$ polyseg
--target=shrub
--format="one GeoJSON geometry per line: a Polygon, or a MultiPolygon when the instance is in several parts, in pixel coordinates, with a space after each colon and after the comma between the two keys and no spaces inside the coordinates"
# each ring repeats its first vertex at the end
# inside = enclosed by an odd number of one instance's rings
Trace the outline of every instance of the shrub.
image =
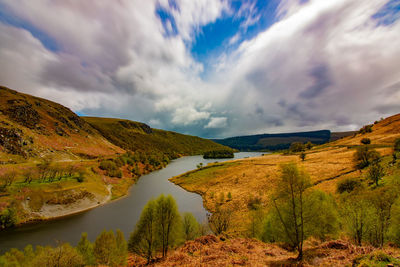
{"type": "Polygon", "coordinates": [[[227,197],[230,202],[232,200],[232,196],[231,192],[228,192],[228,193],[227,197]]]}
{"type": "Polygon", "coordinates": [[[211,215],[207,214],[208,223],[210,228],[214,234],[218,235],[224,233],[228,231],[231,225],[232,210],[227,207],[223,207],[223,208],[218,205],[217,204],[215,212],[211,215]]]}
{"type": "Polygon", "coordinates": [[[366,125],[362,127],[359,131],[360,135],[361,134],[371,133],[372,131],[372,129],[373,125],[366,125]]]}
{"type": "Polygon", "coordinates": [[[261,206],[261,198],[256,196],[250,196],[249,200],[248,201],[247,206],[249,210],[256,210],[260,208],[261,206]]]}
{"type": "Polygon", "coordinates": [[[106,171],[114,170],[118,169],[118,168],[114,161],[110,160],[106,160],[101,162],[100,163],[99,168],[106,171]]]}
{"type": "Polygon", "coordinates": [[[305,147],[309,150],[313,147],[313,145],[310,141],[306,143],[305,147]]]}
{"type": "Polygon", "coordinates": [[[370,138],[363,138],[362,140],[361,138],[361,143],[367,145],[371,143],[371,142],[370,138]]]}
{"type": "Polygon", "coordinates": [[[380,154],[375,149],[371,149],[367,146],[359,146],[354,154],[354,159],[357,168],[362,169],[370,165],[372,162],[377,161],[380,159],[380,154]]]}
{"type": "Polygon", "coordinates": [[[376,184],[376,186],[378,186],[379,180],[385,175],[383,167],[381,166],[379,162],[374,162],[370,167],[368,172],[368,176],[370,180],[376,184]]]}
{"type": "Polygon", "coordinates": [[[209,151],[205,153],[204,152],[203,158],[206,159],[226,158],[234,158],[234,154],[232,150],[219,150],[215,151],[209,151]]]}
{"type": "Polygon", "coordinates": [[[394,151],[396,152],[400,152],[400,138],[399,138],[395,140],[394,147],[394,151]]]}
{"type": "Polygon", "coordinates": [[[348,178],[346,179],[338,182],[337,185],[337,192],[341,194],[345,192],[347,192],[349,193],[353,191],[357,188],[361,187],[361,183],[358,179],[352,178],[348,178]]]}
{"type": "Polygon", "coordinates": [[[306,154],[303,152],[301,152],[299,156],[300,157],[302,161],[304,161],[306,157],[306,154]]]}
{"type": "Polygon", "coordinates": [[[296,152],[301,152],[305,150],[305,145],[303,143],[299,142],[295,142],[291,144],[289,150],[290,148],[290,151],[295,153],[296,152]]]}
{"type": "Polygon", "coordinates": [[[10,208],[6,208],[0,215],[0,229],[10,228],[16,225],[16,215],[14,209],[10,208]]]}
{"type": "Polygon", "coordinates": [[[111,160],[107,160],[100,162],[99,168],[106,171],[106,175],[110,176],[111,177],[116,177],[120,178],[122,177],[122,173],[121,171],[115,162],[111,160]]]}

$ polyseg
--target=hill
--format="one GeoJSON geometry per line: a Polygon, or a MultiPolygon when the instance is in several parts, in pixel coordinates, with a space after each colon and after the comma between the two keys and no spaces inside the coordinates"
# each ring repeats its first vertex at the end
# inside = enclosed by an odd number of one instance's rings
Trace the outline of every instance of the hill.
{"type": "Polygon", "coordinates": [[[5,87],[0,87],[0,161],[18,161],[31,158],[42,158],[47,155],[51,154],[60,159],[72,159],[102,156],[108,156],[123,152],[124,150],[110,143],[92,127],[69,109],[61,105],[48,100],[20,93],[5,87]]]}
{"type": "Polygon", "coordinates": [[[230,149],[222,145],[216,143],[210,140],[204,139],[194,136],[186,135],[174,132],[150,128],[149,126],[143,123],[119,119],[89,117],[81,117],[97,130],[112,143],[126,150],[147,152],[148,153],[162,153],[167,155],[171,158],[176,158],[183,155],[195,155],[202,154],[208,151],[230,149]]]}
{"type": "Polygon", "coordinates": [[[234,232],[244,233],[246,230],[251,210],[247,207],[255,200],[267,209],[271,205],[270,201],[271,195],[278,184],[280,173],[280,165],[284,163],[295,162],[308,173],[314,188],[337,196],[337,184],[348,179],[354,179],[369,189],[368,168],[357,170],[353,158],[357,148],[362,146],[361,140],[368,137],[371,141],[369,147],[377,150],[382,156],[381,163],[384,168],[385,176],[382,183],[388,183],[394,177],[400,177],[400,165],[392,165],[393,142],[400,137],[400,113],[370,125],[370,132],[361,131],[339,140],[314,147],[310,150],[305,151],[306,158],[303,162],[298,154],[267,154],[261,157],[238,160],[208,165],[202,169],[193,171],[171,179],[175,183],[192,192],[196,192],[202,195],[205,207],[213,213],[219,201],[220,195],[230,193],[231,201],[226,200],[222,205],[233,209],[234,232]]]}
{"type": "Polygon", "coordinates": [[[221,145],[205,139],[151,128],[143,123],[117,119],[91,118],[81,118],[64,106],[48,100],[17,92],[5,87],[0,87],[0,229],[14,225],[31,221],[42,220],[68,215],[90,209],[126,194],[129,188],[142,175],[164,167],[171,159],[186,155],[202,154],[206,151],[228,149],[221,145]]]}
{"type": "Polygon", "coordinates": [[[223,139],[211,139],[220,144],[244,151],[271,150],[279,150],[288,149],[293,142],[299,142],[303,143],[310,142],[314,144],[323,144],[330,141],[331,137],[331,132],[328,130],[322,130],[318,131],[303,132],[291,133],[269,134],[264,134],[244,136],[240,136],[223,139]]]}

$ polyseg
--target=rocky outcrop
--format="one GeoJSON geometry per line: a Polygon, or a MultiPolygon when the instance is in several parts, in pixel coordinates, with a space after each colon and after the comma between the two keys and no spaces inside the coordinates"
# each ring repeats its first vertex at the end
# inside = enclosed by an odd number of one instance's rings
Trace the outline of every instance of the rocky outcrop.
{"type": "Polygon", "coordinates": [[[4,148],[5,152],[7,152],[11,154],[20,155],[24,157],[28,157],[28,151],[26,151],[25,147],[27,147],[29,143],[33,143],[33,139],[27,140],[25,140],[22,131],[18,129],[12,128],[6,128],[0,127],[0,145],[4,148]]]}

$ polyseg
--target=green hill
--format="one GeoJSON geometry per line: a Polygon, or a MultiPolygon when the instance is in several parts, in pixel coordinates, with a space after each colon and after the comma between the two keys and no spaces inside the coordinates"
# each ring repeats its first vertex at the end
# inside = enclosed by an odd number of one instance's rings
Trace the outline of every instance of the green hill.
{"type": "Polygon", "coordinates": [[[81,117],[98,131],[108,140],[112,143],[126,150],[147,152],[167,154],[170,158],[175,158],[184,155],[195,155],[202,154],[208,151],[215,150],[222,150],[231,149],[210,140],[188,135],[181,134],[174,132],[150,128],[149,126],[143,123],[119,119],[88,117],[81,117]]]}
{"type": "Polygon", "coordinates": [[[223,139],[213,139],[213,141],[226,146],[243,151],[271,150],[277,150],[288,149],[293,142],[299,142],[303,143],[310,142],[314,144],[322,144],[330,141],[331,137],[331,132],[328,130],[319,130],[321,131],[302,132],[292,133],[270,134],[264,134],[244,136],[240,136],[223,139]]]}

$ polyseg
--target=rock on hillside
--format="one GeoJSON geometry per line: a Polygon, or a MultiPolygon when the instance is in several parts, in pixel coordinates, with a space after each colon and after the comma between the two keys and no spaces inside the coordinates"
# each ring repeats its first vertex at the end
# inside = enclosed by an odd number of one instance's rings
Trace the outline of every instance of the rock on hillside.
{"type": "Polygon", "coordinates": [[[78,156],[94,157],[102,155],[111,155],[124,150],[110,143],[89,124],[67,108],[51,101],[25,94],[0,86],[0,159],[10,157],[6,155],[16,155],[25,158],[32,158],[55,153],[71,158],[78,156]]]}

